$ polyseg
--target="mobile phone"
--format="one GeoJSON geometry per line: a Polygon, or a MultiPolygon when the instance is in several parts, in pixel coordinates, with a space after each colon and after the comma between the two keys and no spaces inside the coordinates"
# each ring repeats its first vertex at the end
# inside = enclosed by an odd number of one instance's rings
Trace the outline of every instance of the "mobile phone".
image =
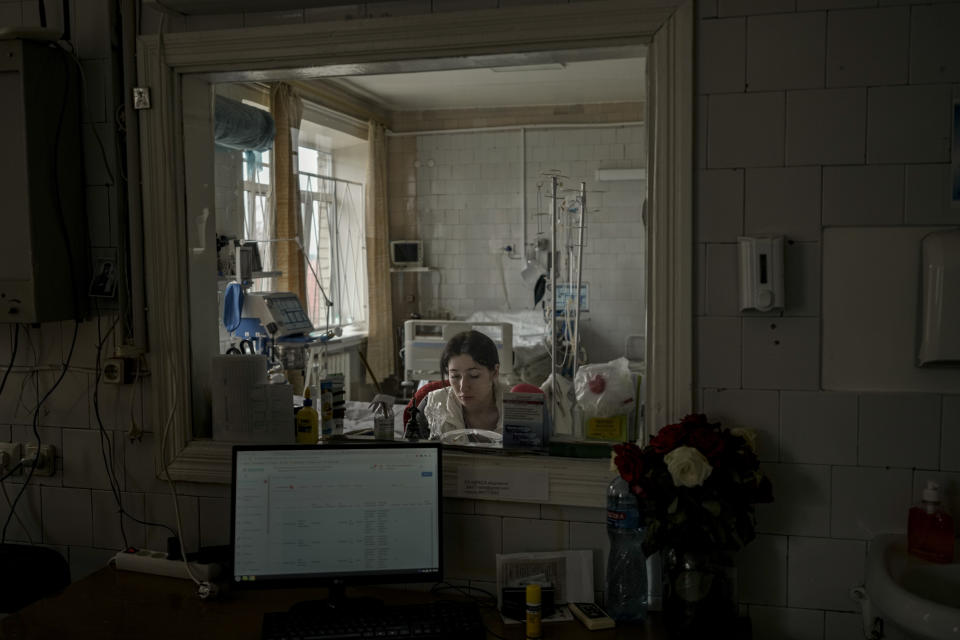
{"type": "Polygon", "coordinates": [[[568,603],[568,606],[572,613],[590,630],[597,630],[611,628],[615,627],[615,623],[596,603],[568,603]]]}

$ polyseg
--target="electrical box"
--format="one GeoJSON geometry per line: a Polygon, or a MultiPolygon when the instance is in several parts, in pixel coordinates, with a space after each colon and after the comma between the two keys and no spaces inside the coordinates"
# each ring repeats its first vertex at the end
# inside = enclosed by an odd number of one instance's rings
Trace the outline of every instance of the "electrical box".
{"type": "Polygon", "coordinates": [[[740,237],[738,241],[739,259],[739,308],[743,310],[754,309],[760,311],[767,311],[784,306],[783,237],[756,238],[752,237],[740,237]]]}
{"type": "Polygon", "coordinates": [[[3,188],[0,240],[0,322],[35,323],[81,317],[86,313],[86,288],[89,283],[88,232],[84,207],[85,195],[80,124],[80,82],[76,64],[67,53],[52,43],[10,39],[0,41],[0,139],[4,139],[4,149],[0,156],[0,178],[3,188]]]}

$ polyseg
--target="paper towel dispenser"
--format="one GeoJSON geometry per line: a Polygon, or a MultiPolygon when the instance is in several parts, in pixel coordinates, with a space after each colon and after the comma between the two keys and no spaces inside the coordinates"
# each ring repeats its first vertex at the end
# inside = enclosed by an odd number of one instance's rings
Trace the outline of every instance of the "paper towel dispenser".
{"type": "Polygon", "coordinates": [[[948,364],[960,366],[960,229],[932,232],[923,238],[921,250],[922,266],[922,288],[920,329],[921,333],[917,360],[919,366],[942,365],[948,364]]]}

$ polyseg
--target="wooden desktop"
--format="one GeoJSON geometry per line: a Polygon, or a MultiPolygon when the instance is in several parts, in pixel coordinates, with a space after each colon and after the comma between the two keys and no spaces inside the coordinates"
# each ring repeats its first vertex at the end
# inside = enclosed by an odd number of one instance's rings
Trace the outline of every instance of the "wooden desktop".
{"type": "MultiPolygon", "coordinates": [[[[141,639],[255,640],[259,639],[263,614],[270,611],[284,611],[297,602],[325,597],[326,589],[262,589],[221,593],[214,599],[200,600],[191,581],[117,570],[107,567],[72,584],[59,595],[39,601],[0,621],[0,638],[7,640],[36,640],[69,638],[78,640],[141,639]]],[[[592,640],[645,639],[657,640],[666,637],[655,619],[643,625],[620,625],[614,629],[590,632],[578,621],[543,624],[543,640],[561,640],[587,638],[592,640]]],[[[377,597],[390,604],[425,602],[449,596],[432,594],[427,591],[374,588],[363,588],[347,593],[377,597]]],[[[489,638],[524,639],[523,624],[504,625],[496,609],[485,608],[484,616],[489,638]]]]}

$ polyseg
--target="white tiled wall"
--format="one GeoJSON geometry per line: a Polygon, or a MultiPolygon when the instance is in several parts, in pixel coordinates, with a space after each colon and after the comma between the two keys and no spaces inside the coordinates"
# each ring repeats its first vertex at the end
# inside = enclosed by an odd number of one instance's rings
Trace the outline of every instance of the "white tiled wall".
{"type": "MultiPolygon", "coordinates": [[[[960,503],[960,395],[945,395],[920,383],[916,393],[826,391],[821,373],[822,319],[845,294],[821,298],[821,288],[832,289],[821,251],[825,228],[960,224],[960,210],[948,206],[950,100],[960,80],[957,39],[947,31],[960,20],[960,3],[922,4],[869,0],[722,0],[700,3],[698,27],[696,244],[696,372],[699,407],[729,425],[749,425],[761,431],[761,458],[774,486],[775,502],[758,508],[758,539],[740,555],[741,600],[748,605],[756,637],[824,640],[861,638],[859,612],[847,592],[863,582],[868,540],[878,532],[905,532],[908,509],[930,477],[946,485],[948,504],[960,503]],[[787,303],[783,312],[762,314],[736,311],[735,240],[741,233],[785,235],[787,303]]],[[[849,243],[844,260],[869,266],[886,257],[849,243]]],[[[878,319],[861,305],[848,307],[851,325],[868,332],[878,319]]],[[[870,302],[895,304],[881,285],[871,287],[870,302]]]]}
{"type": "MultiPolygon", "coordinates": [[[[821,231],[832,217],[868,225],[872,214],[891,224],[957,224],[946,198],[950,91],[960,80],[960,41],[955,36],[960,3],[915,4],[898,0],[708,0],[698,4],[698,49],[714,51],[699,58],[712,77],[700,79],[695,115],[697,130],[695,358],[699,406],[726,423],[760,427],[765,467],[773,479],[776,501],[758,509],[759,537],[741,556],[741,591],[759,638],[851,639],[861,631],[848,588],[862,582],[868,536],[880,529],[904,530],[906,507],[930,477],[942,481],[954,513],[960,512],[960,395],[824,392],[811,361],[819,358],[821,231]],[[730,311],[729,246],[749,225],[797,235],[804,296],[796,303],[791,285],[785,317],[752,318],[730,311]],[[895,171],[903,166],[903,204],[881,200],[868,207],[856,198],[876,185],[897,195],[899,182],[880,184],[874,171],[895,171]],[[782,324],[792,351],[785,356],[772,347],[747,355],[745,345],[770,340],[766,323],[782,324]],[[777,31],[793,38],[784,24],[808,34],[793,60],[770,36],[777,31]],[[787,368],[772,388],[756,373],[787,368]],[[758,203],[789,209],[789,215],[757,209],[758,203]],[[809,321],[800,327],[783,324],[790,317],[809,321]],[[903,47],[902,19],[909,23],[907,46],[903,47]]],[[[100,566],[121,543],[112,496],[98,471],[85,468],[97,455],[97,441],[74,432],[97,429],[92,407],[94,327],[87,323],[82,330],[67,392],[38,417],[43,440],[80,448],[66,452],[62,473],[29,485],[6,538],[50,545],[69,557],[76,578],[100,566]]],[[[484,502],[447,501],[447,550],[453,577],[488,583],[492,554],[531,542],[519,532],[530,521],[560,544],[594,549],[597,561],[607,550],[601,511],[539,508],[539,514],[484,502]]],[[[169,493],[153,475],[153,434],[143,420],[143,404],[150,402],[149,383],[132,399],[127,391],[101,388],[100,403],[117,451],[122,499],[133,515],[171,522],[169,493]],[[135,415],[147,430],[141,442],[126,437],[132,400],[135,415]]],[[[32,347],[23,345],[0,401],[0,439],[30,440],[36,381],[43,386],[62,357],[73,327],[56,323],[30,330],[32,347]]],[[[89,98],[93,124],[112,123],[106,0],[72,6],[75,39],[91,85],[105,88],[89,98]]],[[[194,540],[222,542],[227,523],[223,487],[182,485],[187,533],[194,540]]],[[[116,190],[98,173],[99,153],[91,139],[86,143],[91,234],[113,244],[116,190]]],[[[430,11],[430,2],[411,0],[272,15],[271,20],[339,19],[389,5],[390,14],[430,11]]],[[[38,25],[36,1],[0,0],[0,23],[38,25]]],[[[127,522],[129,544],[158,544],[163,533],[127,522]]],[[[144,13],[144,31],[155,31],[160,23],[156,13],[144,13]]],[[[8,360],[10,346],[5,331],[0,332],[0,363],[8,360]]],[[[169,18],[166,30],[187,29],[184,18],[169,18]]],[[[261,23],[255,14],[241,16],[243,26],[261,23]]],[[[8,494],[23,486],[8,480],[8,494]]],[[[793,276],[788,248],[788,282],[793,276]]]]}
{"type": "Polygon", "coordinates": [[[603,362],[623,355],[625,335],[642,331],[645,306],[642,286],[644,229],[640,214],[645,185],[643,181],[596,182],[596,169],[645,166],[643,126],[611,126],[583,128],[530,128],[525,133],[525,154],[521,155],[521,132],[517,130],[418,135],[415,161],[418,220],[427,264],[440,272],[423,276],[423,313],[435,309],[448,311],[458,318],[479,310],[533,309],[533,290],[520,279],[523,261],[509,258],[503,247],[512,246],[517,257],[522,238],[523,195],[522,156],[526,159],[526,195],[528,240],[536,239],[539,230],[548,241],[550,237],[549,216],[536,214],[550,212],[551,181],[543,172],[557,169],[563,176],[563,189],[578,188],[581,181],[587,182],[588,204],[582,278],[589,288],[589,312],[582,318],[584,343],[592,362],[603,362]],[[538,210],[538,184],[542,194],[538,210]]]}

